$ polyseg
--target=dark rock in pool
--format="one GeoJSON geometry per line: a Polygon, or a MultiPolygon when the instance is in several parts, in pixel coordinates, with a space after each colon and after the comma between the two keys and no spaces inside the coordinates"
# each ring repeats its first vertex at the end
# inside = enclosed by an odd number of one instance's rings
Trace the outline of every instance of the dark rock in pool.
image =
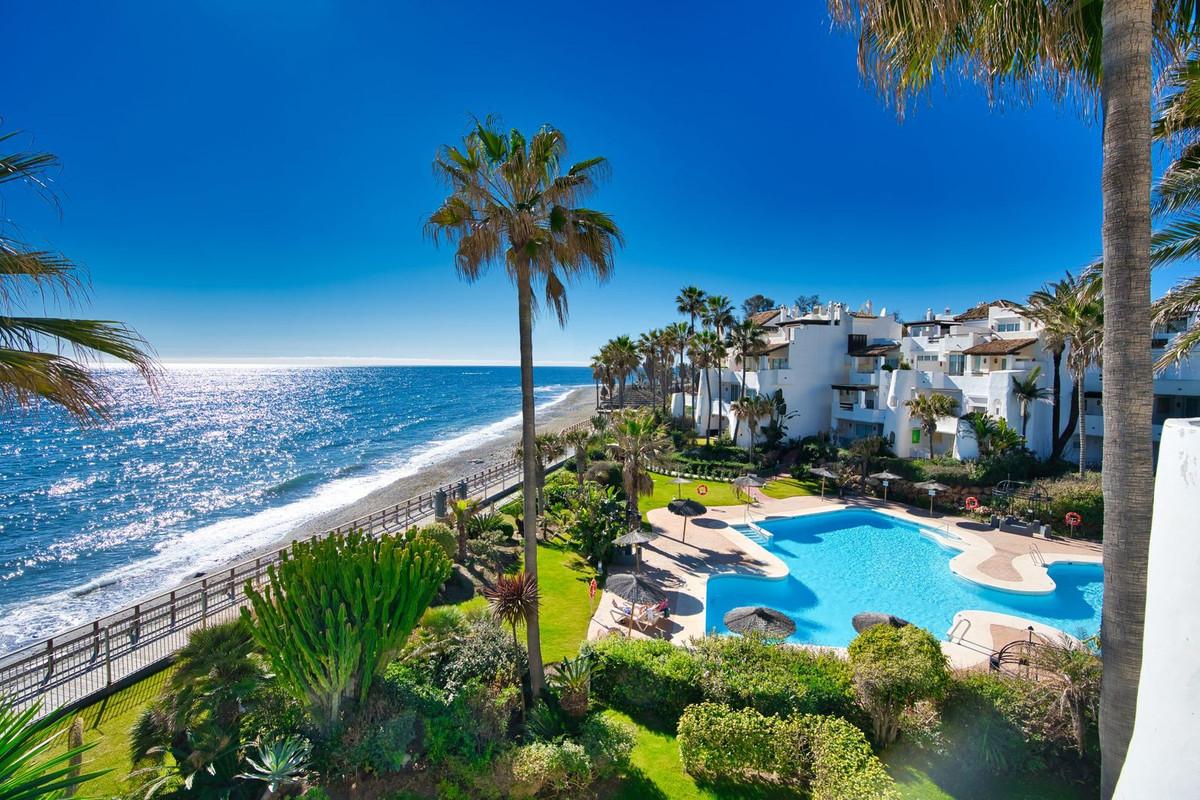
{"type": "Polygon", "coordinates": [[[896,628],[900,628],[912,624],[907,621],[894,615],[876,612],[862,612],[854,616],[852,620],[852,624],[856,632],[860,633],[872,627],[879,625],[889,625],[896,628]]]}

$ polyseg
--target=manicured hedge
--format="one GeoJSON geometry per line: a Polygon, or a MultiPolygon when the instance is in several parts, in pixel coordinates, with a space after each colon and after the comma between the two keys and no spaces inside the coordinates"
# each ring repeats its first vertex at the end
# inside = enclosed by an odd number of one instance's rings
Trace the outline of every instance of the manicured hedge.
{"type": "Polygon", "coordinates": [[[688,708],[678,723],[678,739],[683,765],[689,773],[710,781],[724,783],[771,783],[807,790],[812,800],[888,800],[898,797],[895,785],[871,750],[861,731],[841,718],[806,714],[783,717],[763,714],[749,708],[737,710],[720,704],[702,703],[688,708]]]}
{"type": "Polygon", "coordinates": [[[635,713],[649,711],[669,721],[675,721],[687,706],[704,700],[722,703],[736,708],[749,707],[766,714],[822,713],[859,719],[849,664],[837,656],[812,653],[802,649],[772,645],[750,637],[710,637],[697,641],[692,652],[659,640],[631,640],[614,635],[595,643],[593,691],[610,706],[635,713]]]}
{"type": "Polygon", "coordinates": [[[694,655],[663,640],[631,640],[621,636],[611,636],[590,645],[594,654],[592,692],[611,707],[638,714],[649,712],[668,720],[675,721],[686,707],[701,700],[699,662],[694,655]]]}

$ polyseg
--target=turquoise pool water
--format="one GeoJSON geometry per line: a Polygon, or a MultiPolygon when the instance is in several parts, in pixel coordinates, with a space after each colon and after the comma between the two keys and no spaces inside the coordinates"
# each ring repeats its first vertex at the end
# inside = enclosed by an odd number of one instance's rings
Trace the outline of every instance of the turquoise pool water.
{"type": "Polygon", "coordinates": [[[714,576],[708,581],[706,631],[727,632],[721,618],[736,606],[765,605],[785,612],[798,624],[792,642],[845,647],[855,637],[851,619],[858,612],[873,611],[895,614],[943,638],[958,611],[970,609],[1013,614],[1039,621],[1075,635],[1091,635],[1099,630],[1102,589],[1102,566],[1091,564],[1053,564],[1048,570],[1058,587],[1049,595],[1024,595],[982,587],[952,574],[947,562],[960,551],[949,549],[922,534],[918,526],[868,510],[849,510],[767,521],[760,525],[774,536],[768,549],[786,563],[791,575],[783,580],[728,575],[714,576]]]}

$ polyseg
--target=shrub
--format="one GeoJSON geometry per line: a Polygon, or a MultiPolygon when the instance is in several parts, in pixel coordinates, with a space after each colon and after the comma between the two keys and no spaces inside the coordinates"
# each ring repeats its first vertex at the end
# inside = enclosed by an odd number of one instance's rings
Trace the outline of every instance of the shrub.
{"type": "Polygon", "coordinates": [[[812,800],[890,800],[899,796],[894,783],[872,751],[861,731],[845,719],[820,715],[766,716],[752,709],[735,710],[719,704],[703,703],[689,708],[680,719],[678,732],[681,760],[688,773],[716,782],[749,783],[768,782],[807,790],[812,800]]]}
{"type": "Polygon", "coordinates": [[[1077,512],[1082,517],[1082,524],[1076,528],[1075,535],[1098,540],[1102,538],[1104,506],[1099,473],[1090,473],[1083,478],[1066,477],[1044,483],[1042,487],[1050,496],[1050,523],[1055,532],[1064,535],[1071,535],[1071,528],[1065,523],[1064,516],[1071,511],[1077,512]]]}
{"type": "Polygon", "coordinates": [[[434,667],[436,684],[445,690],[451,698],[465,685],[474,680],[492,681],[501,676],[512,682],[525,671],[527,654],[524,646],[514,640],[508,631],[504,630],[492,616],[483,616],[466,622],[463,630],[446,649],[442,657],[434,667]]]}
{"type": "Polygon", "coordinates": [[[897,738],[902,713],[919,700],[940,698],[948,688],[949,678],[946,660],[939,643],[929,632],[912,625],[896,628],[886,625],[876,625],[859,634],[850,644],[849,654],[855,688],[861,703],[872,719],[873,733],[877,742],[885,747],[897,738]]]}
{"type": "Polygon", "coordinates": [[[438,764],[457,757],[475,761],[486,760],[493,758],[507,740],[513,715],[523,702],[519,687],[502,681],[485,683],[476,679],[460,688],[454,698],[436,697],[439,701],[426,706],[424,747],[431,762],[438,764]]]}
{"type": "Polygon", "coordinates": [[[472,536],[478,536],[488,533],[499,533],[505,538],[510,538],[514,535],[516,528],[514,519],[509,515],[498,512],[492,512],[479,515],[473,518],[469,524],[469,530],[472,536]]]}
{"type": "Polygon", "coordinates": [[[408,711],[390,719],[363,724],[343,737],[343,743],[339,755],[345,771],[349,773],[364,772],[378,774],[385,774],[397,772],[405,768],[411,760],[410,750],[415,738],[416,712],[408,711]]]}
{"type": "Polygon", "coordinates": [[[534,742],[523,746],[517,750],[512,763],[514,786],[513,795],[517,797],[555,796],[585,788],[592,782],[592,767],[590,759],[582,744],[566,740],[559,742],[534,742]]]}
{"type": "Polygon", "coordinates": [[[622,493],[623,481],[622,469],[620,464],[612,461],[599,460],[592,463],[585,474],[587,480],[597,483],[603,486],[611,487],[622,493]]]}
{"type": "Polygon", "coordinates": [[[803,758],[780,758],[780,743],[788,735],[783,729],[785,723],[777,716],[765,716],[752,709],[735,710],[723,705],[712,703],[701,703],[689,707],[679,719],[677,734],[682,763],[687,773],[714,781],[749,782],[772,780],[791,785],[800,785],[807,774],[803,758]]]}
{"type": "Polygon", "coordinates": [[[447,558],[453,561],[457,555],[457,537],[454,531],[448,526],[442,523],[433,523],[419,528],[410,528],[406,534],[406,538],[427,540],[435,544],[445,552],[447,558]]]}
{"type": "Polygon", "coordinates": [[[268,568],[267,585],[261,591],[248,583],[245,590],[254,610],[241,609],[257,645],[268,656],[281,683],[306,706],[318,727],[328,734],[339,724],[343,704],[366,698],[376,673],[407,638],[439,587],[450,574],[450,562],[440,547],[420,538],[408,543],[398,536],[369,537],[358,531],[294,543],[278,565],[268,568]]]}
{"type": "Polygon", "coordinates": [[[701,687],[705,699],[737,708],[750,707],[766,714],[775,713],[785,714],[810,713],[855,716],[857,712],[851,673],[847,661],[832,654],[819,654],[796,648],[774,646],[757,637],[709,637],[696,641],[696,652],[701,668],[701,687]]]}
{"type": "Polygon", "coordinates": [[[899,797],[895,784],[873,752],[862,731],[844,719],[825,716],[808,716],[803,720],[810,754],[811,773],[810,792],[812,800],[886,800],[899,797]]]}
{"type": "Polygon", "coordinates": [[[694,655],[663,640],[631,640],[621,636],[610,636],[590,645],[593,658],[592,692],[612,707],[637,713],[649,711],[671,721],[676,720],[686,707],[701,700],[699,661],[694,655]]]}
{"type": "Polygon", "coordinates": [[[627,725],[599,714],[594,714],[587,719],[581,728],[578,739],[591,760],[595,777],[602,779],[621,773],[628,767],[635,742],[635,732],[627,725]]]}
{"type": "Polygon", "coordinates": [[[796,459],[793,471],[794,477],[808,477],[808,468],[834,460],[838,457],[838,449],[827,437],[807,436],[800,440],[796,448],[796,459]],[[799,476],[795,473],[799,471],[799,476]]]}

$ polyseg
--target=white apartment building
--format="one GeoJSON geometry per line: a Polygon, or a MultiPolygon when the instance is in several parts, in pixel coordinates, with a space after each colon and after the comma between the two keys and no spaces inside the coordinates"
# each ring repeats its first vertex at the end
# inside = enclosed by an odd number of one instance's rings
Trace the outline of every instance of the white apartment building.
{"type": "MultiPolygon", "coordinates": [[[[956,400],[959,415],[941,420],[933,437],[933,453],[972,459],[978,452],[972,430],[957,417],[982,410],[1025,433],[1028,447],[1042,458],[1052,451],[1052,402],[1032,402],[1023,421],[1020,404],[1012,391],[1014,379],[1023,379],[1040,366],[1039,386],[1051,388],[1054,364],[1039,322],[1025,316],[1017,302],[998,300],[978,305],[960,314],[926,312],[923,319],[902,323],[884,311],[874,313],[869,303],[856,313],[833,303],[805,315],[785,306],[755,316],[768,329],[768,344],[757,358],[748,359],[743,387],[740,362],[731,354],[721,372],[719,397],[717,369],[701,371],[694,417],[697,432],[717,434],[720,415],[720,432],[733,433],[735,418],[730,404],[743,394],[772,396],[781,390],[789,412],[782,422],[789,438],[828,432],[841,443],[872,435],[884,436],[899,457],[927,456],[930,443],[905,404],[918,394],[944,393],[956,400]]],[[[1156,447],[1165,418],[1200,416],[1200,365],[1193,361],[1171,368],[1154,380],[1154,430],[1156,447]]],[[[1075,430],[1087,436],[1087,461],[1098,466],[1102,452],[1102,387],[1098,368],[1085,375],[1086,414],[1075,430]]],[[[1071,413],[1072,379],[1064,356],[1061,362],[1060,424],[1064,427],[1071,413]]],[[[1155,333],[1155,358],[1188,321],[1155,333]]],[[[744,421],[736,426],[738,445],[748,445],[749,430],[744,421]]],[[[1064,457],[1077,458],[1077,444],[1072,442],[1064,457]]]]}

